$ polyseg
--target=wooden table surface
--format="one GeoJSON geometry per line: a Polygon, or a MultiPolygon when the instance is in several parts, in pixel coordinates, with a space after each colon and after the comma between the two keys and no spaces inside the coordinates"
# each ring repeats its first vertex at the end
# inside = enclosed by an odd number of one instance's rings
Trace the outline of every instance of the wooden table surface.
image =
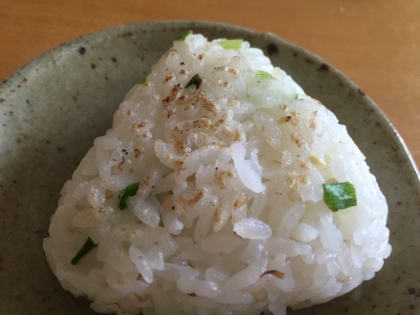
{"type": "Polygon", "coordinates": [[[26,63],[46,51],[62,43],[90,32],[118,25],[156,20],[197,19],[222,22],[274,33],[280,37],[303,47],[319,55],[346,74],[370,96],[386,114],[402,136],[414,157],[415,161],[420,165],[420,65],[420,0],[321,0],[268,0],[260,1],[230,0],[198,0],[194,1],[178,0],[171,1],[167,0],[67,0],[63,1],[51,0],[0,0],[0,82],[26,63]]]}

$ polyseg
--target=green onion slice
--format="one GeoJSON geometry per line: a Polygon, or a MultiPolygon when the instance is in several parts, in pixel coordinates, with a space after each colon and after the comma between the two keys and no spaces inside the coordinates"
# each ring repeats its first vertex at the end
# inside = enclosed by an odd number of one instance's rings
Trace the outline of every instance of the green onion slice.
{"type": "Polygon", "coordinates": [[[353,184],[346,182],[340,183],[327,183],[323,184],[324,197],[324,201],[327,206],[331,211],[335,212],[339,210],[345,209],[357,205],[357,201],[356,192],[353,184]]]}
{"type": "Polygon", "coordinates": [[[236,39],[232,40],[227,40],[216,42],[226,50],[234,50],[239,52],[240,51],[242,47],[243,41],[242,39],[236,39]]]}
{"type": "Polygon", "coordinates": [[[202,80],[199,76],[199,74],[195,74],[185,86],[185,88],[187,88],[193,85],[195,85],[197,89],[200,87],[202,80]]]}
{"type": "Polygon", "coordinates": [[[151,71],[147,71],[140,80],[139,83],[139,84],[143,84],[146,83],[147,77],[150,75],[151,71]]]}
{"type": "Polygon", "coordinates": [[[193,34],[193,31],[189,30],[188,31],[176,40],[181,41],[185,41],[185,40],[188,36],[193,34]]]}
{"type": "Polygon", "coordinates": [[[71,261],[72,266],[73,265],[76,265],[81,258],[83,257],[96,247],[99,244],[95,244],[89,236],[85,243],[74,257],[71,261]]]}
{"type": "Polygon", "coordinates": [[[276,79],[269,73],[264,71],[258,70],[256,73],[257,78],[266,79],[276,79]]]}
{"type": "Polygon", "coordinates": [[[134,196],[139,188],[139,183],[135,183],[128,185],[125,189],[121,191],[119,195],[118,194],[119,206],[120,210],[127,208],[126,199],[130,196],[134,196]]]}
{"type": "Polygon", "coordinates": [[[294,99],[298,99],[298,94],[296,94],[294,99]]]}

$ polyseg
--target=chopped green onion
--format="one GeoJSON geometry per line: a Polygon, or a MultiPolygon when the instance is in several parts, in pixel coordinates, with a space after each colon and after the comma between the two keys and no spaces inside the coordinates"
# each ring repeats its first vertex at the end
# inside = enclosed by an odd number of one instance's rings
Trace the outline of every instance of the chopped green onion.
{"type": "Polygon", "coordinates": [[[295,99],[298,99],[298,94],[296,94],[295,97],[295,99]]]}
{"type": "Polygon", "coordinates": [[[258,78],[265,79],[276,79],[269,73],[264,71],[258,70],[256,73],[256,75],[258,78]]]}
{"type": "Polygon", "coordinates": [[[96,247],[99,244],[95,244],[89,236],[85,243],[74,257],[71,261],[72,266],[73,265],[76,265],[81,258],[83,257],[96,247]]]}
{"type": "Polygon", "coordinates": [[[240,51],[242,47],[243,41],[242,39],[236,39],[232,40],[227,40],[216,42],[226,50],[234,50],[239,52],[240,51]]]}
{"type": "Polygon", "coordinates": [[[130,196],[134,196],[139,188],[139,183],[135,183],[128,185],[125,189],[121,191],[119,195],[118,194],[119,206],[120,210],[127,208],[126,199],[130,196]]]}
{"type": "Polygon", "coordinates": [[[186,85],[185,88],[187,88],[193,85],[195,85],[197,89],[198,89],[201,84],[202,80],[199,76],[199,74],[195,74],[186,85]]]}
{"type": "Polygon", "coordinates": [[[328,208],[334,212],[351,207],[357,205],[357,201],[356,192],[353,184],[346,182],[340,183],[329,183],[323,184],[324,197],[324,201],[328,208]]]}
{"type": "Polygon", "coordinates": [[[139,83],[139,84],[143,84],[146,83],[147,77],[150,75],[151,71],[147,71],[140,80],[139,83]]]}
{"type": "Polygon", "coordinates": [[[193,34],[194,33],[190,30],[188,30],[188,31],[176,40],[181,41],[185,41],[185,40],[188,36],[193,34]]]}

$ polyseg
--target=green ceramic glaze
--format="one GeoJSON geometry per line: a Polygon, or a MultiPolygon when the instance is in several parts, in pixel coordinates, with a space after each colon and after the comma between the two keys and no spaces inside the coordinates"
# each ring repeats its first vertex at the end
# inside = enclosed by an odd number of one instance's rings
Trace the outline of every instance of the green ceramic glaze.
{"type": "Polygon", "coordinates": [[[334,112],[366,156],[369,165],[388,201],[390,237],[393,251],[383,268],[374,279],[366,282],[352,292],[325,304],[298,311],[290,311],[289,314],[386,315],[419,313],[419,305],[416,300],[420,290],[418,263],[420,244],[417,235],[420,228],[419,213],[419,181],[413,161],[397,132],[377,106],[353,83],[337,70],[320,58],[269,33],[263,33],[229,25],[197,21],[167,21],[130,25],[103,30],[74,40],[46,53],[20,69],[0,85],[0,314],[14,315],[51,314],[57,315],[94,314],[85,298],[77,299],[61,288],[48,266],[42,247],[42,240],[47,236],[50,216],[54,213],[61,188],[92,144],[95,137],[102,135],[111,126],[113,113],[129,90],[171,45],[172,41],[190,29],[211,38],[242,38],[259,47],[270,57],[273,63],[287,71],[304,89],[308,94],[318,99],[334,112]]]}

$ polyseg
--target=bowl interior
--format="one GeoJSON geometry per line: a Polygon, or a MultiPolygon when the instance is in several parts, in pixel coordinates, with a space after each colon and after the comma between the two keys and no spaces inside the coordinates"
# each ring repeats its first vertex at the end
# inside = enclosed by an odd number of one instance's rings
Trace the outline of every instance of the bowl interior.
{"type": "Polygon", "coordinates": [[[418,284],[417,259],[420,247],[420,241],[414,237],[418,232],[419,182],[415,168],[397,133],[387,119],[361,90],[338,71],[313,54],[271,35],[228,25],[205,22],[167,21],[131,25],[104,30],[76,39],[42,55],[16,72],[0,85],[0,268],[0,314],[32,314],[35,309],[37,314],[95,314],[89,307],[89,302],[83,298],[76,299],[69,293],[63,290],[49,268],[42,247],[42,241],[48,234],[49,219],[56,207],[60,189],[93,143],[94,138],[103,134],[111,126],[113,113],[129,90],[171,45],[172,41],[189,29],[211,38],[243,38],[266,53],[275,65],[280,66],[296,80],[308,94],[318,99],[336,114],[342,124],[346,125],[351,136],[366,156],[369,165],[388,201],[390,237],[393,253],[373,280],[364,283],[352,292],[325,304],[297,311],[290,311],[289,314],[325,314],[332,310],[336,314],[396,314],[413,306],[420,291],[418,284]]]}

